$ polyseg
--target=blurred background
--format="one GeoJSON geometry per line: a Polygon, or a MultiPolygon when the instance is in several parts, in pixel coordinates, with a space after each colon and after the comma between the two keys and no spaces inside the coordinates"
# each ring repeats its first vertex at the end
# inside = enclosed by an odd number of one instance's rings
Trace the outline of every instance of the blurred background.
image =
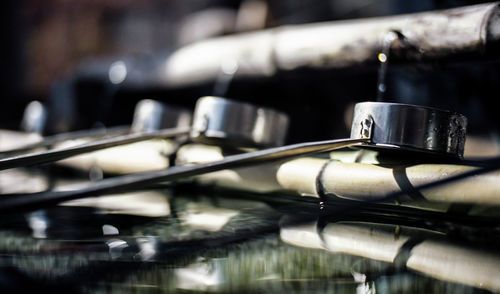
{"type": "MultiPolygon", "coordinates": [[[[214,94],[214,80],[172,86],[158,69],[170,55],[180,48],[209,38],[288,25],[382,16],[456,7],[486,2],[469,0],[376,1],[368,0],[244,0],[240,1],[218,0],[149,0],[141,1],[119,0],[8,0],[2,2],[1,16],[2,44],[0,80],[1,86],[0,128],[18,129],[24,108],[31,100],[38,100],[47,105],[50,113],[48,123],[44,130],[45,134],[130,123],[134,105],[140,99],[148,98],[193,107],[197,97],[214,94]]],[[[374,64],[335,70],[295,70],[275,73],[271,76],[239,79],[233,79],[224,94],[229,98],[251,101],[280,109],[288,113],[292,119],[292,126],[288,141],[293,142],[344,136],[350,131],[346,116],[354,102],[372,99],[376,94],[378,65],[374,64]]],[[[435,106],[461,112],[469,117],[469,132],[487,135],[498,126],[496,108],[492,106],[498,94],[499,69],[497,60],[482,62],[464,60],[442,63],[389,66],[387,74],[387,97],[393,101],[435,106]]]]}
{"type": "MultiPolygon", "coordinates": [[[[377,158],[369,151],[337,153],[355,167],[364,156],[384,169],[380,180],[374,178],[371,165],[362,162],[360,172],[345,172],[345,187],[352,187],[355,201],[327,193],[322,184],[325,168],[337,165],[338,157],[309,159],[315,165],[298,164],[296,169],[303,173],[282,176],[314,190],[319,198],[299,197],[295,187],[282,187],[275,179],[278,167],[261,166],[241,172],[223,171],[216,177],[149,186],[147,190],[124,194],[118,187],[111,195],[79,199],[56,206],[37,206],[37,195],[30,194],[35,211],[16,210],[17,193],[70,191],[110,176],[222,158],[226,151],[215,146],[178,145],[181,140],[146,141],[85,154],[74,162],[6,170],[0,174],[0,191],[4,197],[0,229],[0,289],[10,293],[25,292],[101,293],[106,292],[261,292],[422,293],[471,293],[500,292],[499,269],[498,174],[473,175],[470,182],[460,183],[449,198],[449,186],[428,201],[412,185],[412,165],[421,161],[417,156],[377,158]],[[378,185],[382,192],[396,184],[412,198],[408,205],[372,204],[373,194],[365,205],[358,201],[378,185]],[[266,195],[266,189],[278,189],[266,195]]],[[[291,116],[287,143],[348,137],[355,102],[380,100],[438,107],[464,114],[468,119],[467,133],[478,138],[474,156],[500,156],[498,101],[500,89],[500,4],[458,11],[400,18],[397,23],[385,19],[391,16],[479,4],[487,1],[461,0],[105,0],[5,0],[1,2],[0,134],[21,129],[25,107],[36,99],[46,107],[48,120],[37,130],[43,135],[131,124],[136,103],[145,98],[193,109],[198,98],[212,94],[272,107],[291,116]],[[395,23],[405,28],[386,49],[385,35],[395,23]],[[443,52],[422,52],[423,47],[443,52]],[[412,43],[405,43],[406,32],[412,43]],[[378,31],[372,28],[386,25],[378,31]]],[[[459,173],[449,166],[432,164],[414,175],[417,184],[459,173]]],[[[17,143],[15,139],[0,136],[0,142],[17,143]]]]}

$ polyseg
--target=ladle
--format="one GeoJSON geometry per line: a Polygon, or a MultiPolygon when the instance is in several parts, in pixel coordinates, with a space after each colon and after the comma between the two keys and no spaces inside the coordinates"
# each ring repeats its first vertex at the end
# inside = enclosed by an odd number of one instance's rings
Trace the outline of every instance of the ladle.
{"type": "MultiPolygon", "coordinates": [[[[107,138],[65,148],[61,148],[40,152],[23,154],[0,159],[0,170],[13,168],[50,162],[89,152],[111,147],[157,138],[167,138],[189,133],[190,129],[191,113],[185,109],[166,105],[156,101],[146,99],[139,102],[136,107],[134,114],[134,119],[129,133],[124,135],[107,138]]],[[[47,140],[45,140],[29,148],[40,147],[47,144],[47,140]]],[[[51,144],[59,143],[59,140],[53,140],[49,138],[51,144]]],[[[82,134],[82,139],[88,139],[89,137],[82,134]]],[[[103,133],[95,133],[97,137],[103,133]]],[[[68,136],[60,136],[67,139],[68,136]]],[[[77,139],[77,137],[71,139],[77,139]]]]}
{"type": "MultiPolygon", "coordinates": [[[[57,192],[53,191],[31,194],[17,195],[10,197],[4,195],[4,201],[0,202],[0,209],[7,209],[15,207],[29,207],[44,204],[48,204],[90,196],[96,196],[112,192],[138,189],[151,184],[166,181],[173,181],[210,172],[247,166],[342,148],[353,146],[373,148],[388,148],[438,154],[461,158],[465,141],[465,134],[466,120],[464,116],[433,108],[391,103],[375,102],[364,102],[356,105],[355,110],[351,138],[302,143],[260,150],[226,157],[222,160],[190,166],[177,166],[159,171],[128,175],[104,180],[78,190],[57,192]]],[[[206,115],[196,115],[200,111],[198,107],[195,111],[193,126],[199,124],[196,120],[201,118],[206,122],[206,115]]]]}

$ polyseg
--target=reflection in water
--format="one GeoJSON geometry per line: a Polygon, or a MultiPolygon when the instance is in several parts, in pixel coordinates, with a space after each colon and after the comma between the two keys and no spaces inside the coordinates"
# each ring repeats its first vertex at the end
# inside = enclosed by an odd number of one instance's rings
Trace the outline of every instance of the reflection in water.
{"type": "Polygon", "coordinates": [[[60,205],[66,206],[87,207],[99,208],[102,213],[111,214],[138,215],[137,216],[157,217],[168,216],[170,213],[170,208],[168,200],[165,193],[157,191],[139,191],[114,195],[110,195],[99,197],[84,198],[65,202],[60,205]]]}
{"type": "Polygon", "coordinates": [[[117,235],[119,234],[119,230],[115,227],[111,225],[106,224],[102,226],[103,235],[117,235]]]}
{"type": "Polygon", "coordinates": [[[181,217],[182,223],[197,229],[214,232],[216,231],[220,231],[224,225],[226,225],[231,219],[239,214],[238,210],[219,208],[213,206],[196,203],[189,203],[186,208],[181,217]]]}
{"type": "MultiPolygon", "coordinates": [[[[196,195],[178,191],[163,199],[168,203],[169,213],[158,216],[137,213],[129,204],[125,210],[118,198],[103,205],[93,200],[84,206],[62,206],[22,215],[13,214],[2,220],[0,230],[0,284],[5,289],[15,289],[33,283],[48,290],[69,290],[79,292],[175,292],[183,291],[206,292],[290,292],[391,293],[396,292],[433,293],[475,293],[484,290],[499,291],[500,258],[494,248],[485,246],[485,238],[477,241],[441,231],[437,232],[419,228],[420,221],[411,226],[408,220],[416,216],[394,213],[382,215],[374,209],[365,208],[348,213],[345,209],[339,210],[334,219],[326,215],[324,219],[317,220],[317,203],[295,202],[274,194],[248,200],[196,195]],[[8,278],[12,272],[16,272],[18,279],[8,278]],[[120,214],[101,213],[104,211],[120,211],[120,214]]],[[[145,206],[137,205],[137,211],[144,211],[145,206]]],[[[144,193],[146,202],[152,194],[144,193]]],[[[487,234],[495,234],[496,230],[489,230],[487,234]]]]}
{"type": "Polygon", "coordinates": [[[219,286],[225,283],[225,276],[223,270],[226,259],[214,258],[208,261],[190,264],[189,266],[181,268],[175,270],[175,278],[177,282],[177,288],[184,289],[202,291],[212,291],[217,290],[219,286]]]}
{"type": "Polygon", "coordinates": [[[328,224],[319,234],[315,226],[294,226],[282,228],[280,234],[282,240],[293,245],[311,248],[318,248],[318,244],[315,238],[308,238],[309,243],[300,236],[316,234],[322,241],[321,248],[331,252],[348,254],[390,263],[392,268],[399,270],[404,269],[410,269],[425,275],[452,282],[460,283],[493,291],[500,291],[500,282],[497,278],[500,274],[500,255],[493,251],[487,249],[464,245],[460,246],[450,243],[442,234],[413,228],[391,225],[354,222],[337,222],[328,224]]]}
{"type": "Polygon", "coordinates": [[[43,211],[37,211],[27,214],[27,218],[29,226],[32,230],[32,234],[33,238],[47,238],[46,231],[49,225],[48,220],[43,211]]]}
{"type": "Polygon", "coordinates": [[[110,257],[114,260],[119,258],[120,256],[121,258],[122,252],[123,250],[128,247],[128,246],[127,242],[119,239],[110,239],[105,243],[108,245],[109,249],[109,253],[110,257]]]}
{"type": "Polygon", "coordinates": [[[148,261],[152,260],[157,253],[158,248],[157,250],[158,243],[156,238],[152,237],[144,237],[140,238],[137,238],[137,243],[139,247],[139,251],[138,255],[139,255],[142,261],[148,261]]]}

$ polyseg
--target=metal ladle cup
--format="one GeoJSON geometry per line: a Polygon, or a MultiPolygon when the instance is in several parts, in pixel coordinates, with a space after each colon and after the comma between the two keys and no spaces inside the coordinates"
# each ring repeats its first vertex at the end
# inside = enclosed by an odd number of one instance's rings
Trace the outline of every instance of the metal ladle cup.
{"type": "Polygon", "coordinates": [[[363,144],[363,147],[370,148],[419,152],[429,154],[460,158],[463,158],[467,120],[465,116],[447,111],[429,107],[425,107],[405,104],[378,102],[364,102],[356,104],[354,114],[351,131],[350,139],[366,137],[365,131],[367,123],[373,123],[371,142],[363,144]]]}
{"type": "Polygon", "coordinates": [[[202,143],[228,145],[239,147],[269,147],[282,146],[284,142],[288,127],[289,121],[288,116],[281,112],[268,108],[247,103],[231,100],[226,98],[211,96],[206,96],[199,99],[196,104],[190,137],[192,141],[202,143]]]}

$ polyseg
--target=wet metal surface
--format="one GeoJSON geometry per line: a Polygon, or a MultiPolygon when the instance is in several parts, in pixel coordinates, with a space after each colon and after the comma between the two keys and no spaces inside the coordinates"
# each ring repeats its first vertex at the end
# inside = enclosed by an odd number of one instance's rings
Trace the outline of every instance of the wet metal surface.
{"type": "Polygon", "coordinates": [[[375,102],[364,102],[356,104],[354,114],[351,131],[351,138],[363,137],[361,133],[363,129],[363,122],[368,117],[373,119],[374,127],[372,141],[372,147],[394,149],[411,150],[455,157],[463,157],[467,120],[465,116],[455,113],[434,108],[403,104],[375,102]]]}

